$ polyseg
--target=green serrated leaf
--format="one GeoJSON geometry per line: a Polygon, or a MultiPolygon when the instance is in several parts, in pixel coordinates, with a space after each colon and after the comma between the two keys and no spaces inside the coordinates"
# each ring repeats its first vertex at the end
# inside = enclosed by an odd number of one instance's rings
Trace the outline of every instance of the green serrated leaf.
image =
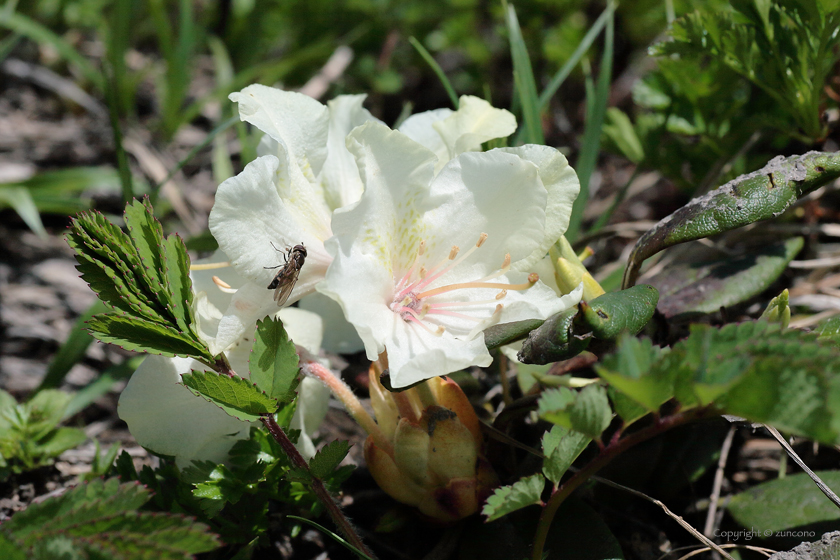
{"type": "Polygon", "coordinates": [[[104,314],[95,316],[87,323],[92,335],[99,340],[109,343],[116,344],[128,350],[134,350],[155,353],[168,357],[180,356],[208,360],[212,360],[209,350],[202,344],[186,333],[179,332],[169,326],[126,315],[104,314]]]}
{"type": "Polygon", "coordinates": [[[595,367],[599,376],[610,384],[613,389],[625,395],[644,407],[647,412],[654,412],[674,395],[674,370],[663,368],[652,369],[663,353],[661,349],[653,345],[649,339],[639,339],[626,335],[620,339],[616,353],[606,357],[595,367]]]}
{"type": "Polygon", "coordinates": [[[596,385],[589,385],[580,391],[576,392],[566,388],[552,389],[545,391],[538,402],[538,413],[541,417],[550,422],[581,433],[592,439],[599,439],[601,434],[611,421],[612,413],[604,388],[596,385]]]}
{"type": "Polygon", "coordinates": [[[609,425],[612,418],[612,413],[605,389],[598,385],[589,385],[581,390],[577,395],[575,401],[570,407],[569,412],[571,423],[571,429],[581,433],[592,439],[600,439],[600,435],[609,425]]]}
{"type": "Polygon", "coordinates": [[[742,176],[701,197],[697,198],[661,221],[639,239],[630,256],[623,281],[624,288],[634,285],[641,263],[649,257],[670,246],[720,233],[758,221],[778,216],[793,204],[797,199],[840,176],[840,154],[832,153],[810,152],[801,156],[779,157],[772,160],[762,169],[742,176]]]}
{"type": "Polygon", "coordinates": [[[193,332],[195,323],[192,307],[193,297],[192,283],[189,275],[190,269],[190,260],[184,242],[176,233],[168,237],[163,245],[164,251],[165,270],[168,280],[168,285],[173,294],[171,299],[172,303],[171,312],[174,316],[180,330],[184,332],[193,332]]]}
{"type": "MultiPolygon", "coordinates": [[[[806,473],[797,473],[784,478],[761,483],[731,498],[726,507],[738,523],[760,533],[767,531],[771,533],[819,522],[840,520],[840,511],[816,486],[806,473]]],[[[816,473],[828,486],[836,491],[840,488],[840,471],[821,471],[816,473]]]]}
{"type": "Polygon", "coordinates": [[[21,512],[16,513],[3,527],[18,539],[27,541],[29,545],[37,539],[37,535],[52,530],[53,523],[63,523],[72,524],[73,512],[86,504],[98,507],[101,515],[105,516],[137,509],[149,499],[150,492],[141,485],[132,482],[121,484],[119,479],[114,478],[106,480],[96,479],[88,483],[78,485],[64,494],[33,505],[21,512]]]}
{"type": "Polygon", "coordinates": [[[165,303],[168,309],[172,303],[169,291],[169,285],[165,270],[163,253],[164,249],[164,238],[161,224],[154,218],[150,206],[147,206],[148,196],[142,202],[134,200],[126,206],[124,217],[134,247],[140,260],[140,264],[137,271],[145,278],[148,286],[156,296],[158,300],[165,303]]]}
{"type": "Polygon", "coordinates": [[[556,485],[582,451],[587,447],[591,439],[582,434],[555,424],[550,431],[545,433],[542,441],[543,453],[546,457],[544,461],[542,471],[546,478],[556,485]]]}
{"type": "Polygon", "coordinates": [[[310,472],[315,478],[323,479],[330,475],[339,465],[349,451],[350,447],[349,442],[342,440],[335,440],[319,450],[309,463],[310,472]]]}
{"type": "Polygon", "coordinates": [[[528,477],[521,479],[512,485],[497,488],[492,495],[488,497],[482,510],[482,515],[486,516],[488,522],[498,519],[512,512],[530,505],[542,503],[541,495],[545,486],[545,478],[540,474],[535,474],[528,477]]]}
{"type": "Polygon", "coordinates": [[[207,531],[206,526],[184,516],[155,513],[139,513],[135,511],[149,500],[150,491],[135,482],[122,484],[115,478],[106,481],[96,480],[77,486],[63,495],[32,505],[26,510],[15,515],[3,526],[6,533],[37,554],[45,554],[52,559],[58,552],[62,558],[144,558],[183,559],[189,555],[210,551],[219,545],[218,539],[207,531]]]}
{"type": "Polygon", "coordinates": [[[300,381],[298,374],[298,356],[293,342],[289,339],[281,321],[270,317],[258,322],[253,349],[249,365],[251,380],[270,396],[276,398],[281,403],[287,403],[294,399],[297,386],[300,381]]]}
{"type": "Polygon", "coordinates": [[[248,379],[209,372],[201,372],[193,370],[192,373],[182,375],[183,384],[207,400],[219,406],[229,414],[242,421],[257,421],[261,415],[273,413],[278,407],[277,400],[267,395],[248,379]]]}
{"type": "Polygon", "coordinates": [[[623,429],[648,414],[648,410],[637,402],[629,397],[625,394],[616,390],[613,386],[609,386],[607,389],[610,400],[616,413],[621,419],[623,423],[623,429]]]}

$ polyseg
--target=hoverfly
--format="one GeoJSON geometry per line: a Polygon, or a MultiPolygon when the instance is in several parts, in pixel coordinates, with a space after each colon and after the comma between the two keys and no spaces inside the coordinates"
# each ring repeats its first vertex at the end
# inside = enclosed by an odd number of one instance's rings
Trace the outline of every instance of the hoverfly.
{"type": "MultiPolygon", "coordinates": [[[[267,287],[267,289],[274,289],[274,299],[281,308],[288,299],[298,279],[301,269],[304,264],[307,253],[306,249],[303,244],[298,244],[288,250],[284,257],[285,263],[274,267],[263,267],[267,269],[281,268],[267,287]]],[[[276,252],[280,250],[275,247],[276,252]]]]}

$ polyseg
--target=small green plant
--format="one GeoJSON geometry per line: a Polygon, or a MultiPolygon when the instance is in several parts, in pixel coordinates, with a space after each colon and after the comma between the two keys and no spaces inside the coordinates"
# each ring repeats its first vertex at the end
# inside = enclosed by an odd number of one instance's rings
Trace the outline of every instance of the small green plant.
{"type": "Polygon", "coordinates": [[[143,558],[182,559],[218,548],[219,540],[208,531],[206,526],[182,515],[158,514],[137,511],[151,498],[151,491],[138,484],[113,478],[106,480],[98,479],[78,486],[61,495],[30,506],[27,510],[17,514],[0,528],[0,555],[11,560],[32,558],[44,560],[69,557],[138,559],[143,558]]]}
{"type": "Polygon", "coordinates": [[[75,428],[59,427],[72,396],[68,393],[56,390],[45,390],[38,393],[25,403],[18,404],[13,396],[4,391],[0,391],[0,479],[5,479],[11,474],[17,474],[40,467],[52,464],[53,460],[62,453],[79,445],[87,439],[83,430],[75,428]]]}

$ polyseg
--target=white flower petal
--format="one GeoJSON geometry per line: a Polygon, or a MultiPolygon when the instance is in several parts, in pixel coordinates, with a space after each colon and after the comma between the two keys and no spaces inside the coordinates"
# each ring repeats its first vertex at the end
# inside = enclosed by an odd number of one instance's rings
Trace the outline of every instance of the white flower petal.
{"type": "Polygon", "coordinates": [[[433,125],[437,122],[442,121],[454,113],[451,109],[444,108],[420,113],[409,116],[399,127],[399,131],[425,147],[436,155],[438,159],[437,168],[441,167],[451,159],[449,149],[440,134],[433,125]]]}
{"type": "MultiPolygon", "coordinates": [[[[545,207],[547,195],[534,164],[515,155],[497,151],[484,153],[466,153],[449,162],[432,183],[429,198],[439,203],[427,211],[424,218],[427,230],[434,233],[439,252],[448,251],[451,244],[465,250],[476,243],[481,233],[488,233],[488,238],[477,252],[472,262],[480,262],[478,269],[468,272],[477,278],[499,269],[508,253],[514,263],[526,257],[544,244],[545,207]]],[[[430,247],[430,254],[434,254],[435,247],[430,247]]],[[[463,271],[467,271],[467,267],[458,267],[463,271]]]]}
{"type": "Polygon", "coordinates": [[[437,336],[409,323],[397,321],[387,344],[389,368],[391,377],[391,383],[394,388],[401,388],[425,379],[453,372],[475,365],[486,367],[492,363],[492,359],[485,345],[482,337],[476,337],[471,340],[460,340],[447,333],[437,336]]]}
{"type": "Polygon", "coordinates": [[[315,455],[315,448],[310,437],[315,433],[322,422],[329,408],[329,400],[331,393],[327,387],[317,379],[305,376],[302,380],[298,390],[298,397],[295,414],[289,427],[301,430],[302,434],[297,446],[307,460],[315,455]]]}
{"type": "Polygon", "coordinates": [[[327,148],[327,156],[320,177],[324,185],[324,193],[327,204],[331,209],[336,209],[357,201],[362,195],[363,187],[354,158],[347,149],[345,139],[352,129],[369,121],[379,122],[362,106],[366,95],[342,95],[328,102],[329,114],[329,134],[327,148]]]}
{"type": "Polygon", "coordinates": [[[368,359],[375,360],[384,349],[384,345],[394,327],[396,320],[395,315],[388,306],[393,296],[394,282],[389,270],[375,256],[362,254],[359,246],[340,246],[342,238],[349,243],[353,239],[349,237],[334,238],[327,243],[327,250],[339,251],[328,271],[325,280],[316,287],[318,291],[336,300],[340,305],[347,320],[354,325],[364,345],[368,359]]]}
{"type": "Polygon", "coordinates": [[[317,292],[304,296],[299,302],[299,308],[316,313],[321,317],[325,326],[323,340],[320,346],[327,352],[343,354],[350,354],[358,352],[364,349],[364,345],[354,326],[347,321],[339,304],[331,298],[317,292]]]}
{"type": "Polygon", "coordinates": [[[498,151],[510,153],[536,165],[539,170],[540,178],[548,194],[545,209],[545,232],[541,242],[530,255],[513,265],[513,270],[526,271],[545,256],[550,246],[556,242],[566,231],[574,202],[580,192],[580,184],[576,173],[562,154],[554,148],[537,145],[526,145],[513,148],[503,148],[498,151]]]}
{"type": "Polygon", "coordinates": [[[219,187],[209,221],[211,232],[237,272],[250,281],[267,286],[278,271],[268,268],[283,264],[282,256],[275,250],[284,251],[289,247],[302,243],[306,246],[308,254],[305,265],[301,271],[299,282],[306,284],[308,278],[322,278],[330,259],[323,249],[323,240],[331,235],[329,227],[329,214],[320,212],[316,205],[310,205],[302,198],[295,200],[285,200],[281,199],[271,179],[281,162],[273,156],[264,156],[248,164],[242,173],[222,183],[219,187]]]}
{"type": "Polygon", "coordinates": [[[486,101],[480,98],[472,96],[461,96],[458,110],[444,120],[432,124],[448,147],[450,159],[464,152],[479,150],[482,143],[492,139],[507,137],[516,131],[516,120],[513,114],[503,109],[496,109],[486,101]]]}
{"type": "Polygon", "coordinates": [[[319,174],[327,156],[327,147],[329,116],[327,107],[306,95],[256,84],[247,87],[240,92],[233,93],[228,97],[239,105],[240,119],[254,125],[280,144],[284,144],[289,151],[290,158],[305,175],[313,179],[319,174]]]}
{"type": "Polygon", "coordinates": [[[192,460],[209,460],[217,463],[226,460],[228,451],[236,441],[249,438],[249,423],[239,421],[204,399],[191,393],[186,387],[179,385],[182,373],[188,372],[191,368],[204,369],[204,365],[187,358],[168,358],[152,355],[147,357],[134,373],[120,396],[118,411],[120,418],[127,423],[132,434],[140,444],[159,454],[175,456],[177,464],[181,467],[188,466],[192,460]]]}
{"type": "Polygon", "coordinates": [[[252,283],[247,283],[234,294],[229,305],[219,323],[218,330],[215,340],[210,346],[210,350],[214,355],[224,351],[243,337],[249,329],[253,329],[257,320],[277,311],[277,306],[272,297],[272,291],[252,283]]]}
{"type": "Polygon", "coordinates": [[[302,309],[290,307],[286,307],[276,314],[276,317],[280,319],[283,323],[288,336],[296,345],[301,347],[313,354],[317,354],[321,348],[324,331],[324,323],[322,318],[316,313],[302,309]]]}

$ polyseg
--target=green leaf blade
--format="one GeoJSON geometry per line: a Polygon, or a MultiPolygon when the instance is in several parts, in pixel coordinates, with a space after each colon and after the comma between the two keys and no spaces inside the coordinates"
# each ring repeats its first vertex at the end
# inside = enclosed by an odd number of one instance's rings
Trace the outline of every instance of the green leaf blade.
{"type": "Polygon", "coordinates": [[[193,371],[182,376],[183,384],[197,394],[220,407],[230,415],[243,421],[257,421],[261,415],[273,413],[278,407],[277,400],[267,395],[249,380],[238,377],[234,377],[208,372],[193,371]]]}
{"type": "Polygon", "coordinates": [[[103,314],[94,316],[88,323],[91,334],[100,341],[118,345],[125,349],[155,353],[168,357],[183,356],[206,360],[212,360],[209,350],[201,343],[167,325],[151,322],[141,318],[129,315],[103,314]]]}
{"type": "Polygon", "coordinates": [[[545,485],[545,478],[540,474],[535,474],[528,477],[521,479],[512,485],[500,487],[487,499],[481,514],[486,516],[489,522],[500,518],[507,514],[530,505],[542,503],[541,495],[545,485]]]}
{"type": "Polygon", "coordinates": [[[295,391],[300,381],[298,374],[299,370],[298,365],[299,359],[294,344],[289,338],[281,321],[273,318],[268,318],[258,321],[249,367],[251,380],[270,396],[276,398],[281,404],[290,402],[295,397],[295,391]]]}

